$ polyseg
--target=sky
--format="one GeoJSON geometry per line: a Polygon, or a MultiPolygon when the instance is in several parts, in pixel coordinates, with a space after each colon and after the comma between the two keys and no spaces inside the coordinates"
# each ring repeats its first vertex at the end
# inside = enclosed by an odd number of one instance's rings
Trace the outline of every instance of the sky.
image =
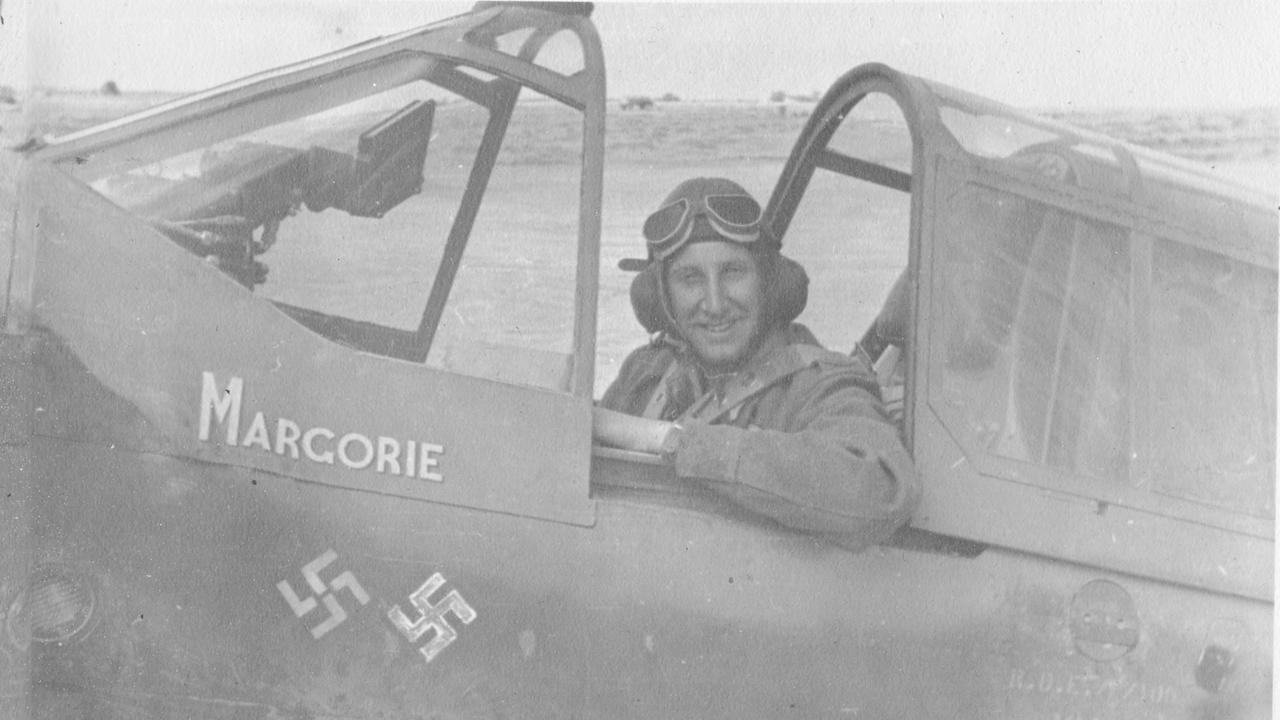
{"type": "MultiPolygon", "coordinates": [[[[796,94],[823,90],[846,69],[873,60],[1017,105],[1032,108],[1229,108],[1280,104],[1280,2],[1156,2],[1059,0],[1055,2],[920,2],[695,4],[598,2],[593,17],[603,40],[610,96],[674,93],[686,99],[762,99],[776,89],[796,94]]],[[[409,0],[200,0],[0,0],[0,85],[93,89],[112,79],[123,90],[195,90],[462,12],[472,4],[409,0]]]]}

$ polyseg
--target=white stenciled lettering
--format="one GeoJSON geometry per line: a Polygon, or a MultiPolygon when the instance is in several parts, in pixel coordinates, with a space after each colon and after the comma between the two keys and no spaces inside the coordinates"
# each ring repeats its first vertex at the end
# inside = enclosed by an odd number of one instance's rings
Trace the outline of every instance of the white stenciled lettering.
{"type": "Polygon", "coordinates": [[[255,415],[246,434],[240,443],[242,447],[258,446],[270,453],[271,448],[264,415],[260,410],[255,415]]]}
{"type": "Polygon", "coordinates": [[[421,443],[419,447],[420,451],[419,470],[419,477],[422,479],[437,482],[443,482],[443,477],[440,473],[429,471],[429,468],[434,468],[438,466],[438,458],[432,456],[432,454],[438,455],[443,453],[444,449],[442,446],[428,443],[421,443]]]}
{"type": "Polygon", "coordinates": [[[314,441],[317,436],[323,437],[331,441],[335,436],[335,432],[323,427],[316,427],[308,430],[303,434],[302,439],[303,449],[308,459],[317,462],[328,464],[334,464],[334,453],[330,450],[318,453],[315,448],[314,441]]]}
{"type": "Polygon", "coordinates": [[[353,469],[362,469],[369,466],[374,459],[374,450],[372,442],[366,437],[358,433],[348,433],[341,438],[338,445],[338,458],[346,466],[353,469]],[[348,451],[352,443],[358,443],[363,448],[363,458],[358,461],[352,459],[348,451]]]}
{"type": "Polygon", "coordinates": [[[244,381],[238,377],[231,378],[225,390],[221,390],[213,373],[205,370],[202,375],[202,387],[199,411],[199,421],[198,436],[201,441],[209,441],[212,419],[215,414],[217,422],[226,426],[226,444],[235,446],[238,432],[244,381]]]}
{"type": "Polygon", "coordinates": [[[377,440],[377,450],[376,471],[382,473],[400,474],[400,463],[398,457],[400,450],[400,443],[395,439],[383,436],[379,436],[377,440]]]}
{"type": "Polygon", "coordinates": [[[299,426],[291,420],[282,417],[277,419],[274,452],[279,455],[284,455],[287,446],[290,457],[294,459],[299,459],[299,451],[297,443],[301,433],[299,426]]]}
{"type": "Polygon", "coordinates": [[[225,430],[226,445],[244,448],[255,447],[278,456],[330,465],[340,464],[353,470],[371,470],[380,474],[425,480],[437,483],[444,481],[439,458],[444,452],[444,446],[427,442],[354,432],[339,433],[322,426],[307,427],[287,417],[271,416],[261,410],[254,412],[245,432],[240,434],[245,389],[242,377],[231,377],[222,388],[213,372],[203,370],[198,411],[198,439],[216,443],[225,430]]]}
{"type": "Polygon", "coordinates": [[[416,472],[416,460],[417,458],[416,441],[408,439],[405,451],[405,466],[404,477],[414,478],[416,472]]]}

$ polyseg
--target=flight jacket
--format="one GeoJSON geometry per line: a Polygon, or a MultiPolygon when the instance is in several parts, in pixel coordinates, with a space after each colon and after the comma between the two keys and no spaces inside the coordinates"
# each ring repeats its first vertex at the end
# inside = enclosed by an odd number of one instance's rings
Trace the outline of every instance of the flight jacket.
{"type": "Polygon", "coordinates": [[[667,342],[657,341],[632,352],[602,399],[601,406],[628,414],[678,420],[683,430],[671,455],[677,477],[703,483],[744,507],[801,530],[840,534],[843,545],[863,546],[882,541],[907,522],[920,497],[920,484],[910,457],[880,401],[878,382],[863,360],[823,349],[808,329],[797,323],[785,329],[786,346],[756,355],[724,388],[707,390],[694,403],[688,404],[690,377],[700,375],[692,356],[667,342]],[[686,402],[652,402],[656,393],[686,397],[686,402]],[[722,406],[746,395],[746,401],[729,408],[722,406]],[[761,389],[759,377],[778,378],[761,389]],[[674,404],[683,417],[672,417],[674,404]]]}

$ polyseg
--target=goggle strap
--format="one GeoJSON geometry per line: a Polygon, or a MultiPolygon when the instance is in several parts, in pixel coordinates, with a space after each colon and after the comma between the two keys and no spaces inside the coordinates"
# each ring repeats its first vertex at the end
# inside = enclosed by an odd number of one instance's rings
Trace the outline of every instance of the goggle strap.
{"type": "MultiPolygon", "coordinates": [[[[664,242],[661,248],[655,248],[655,256],[664,259],[672,254],[678,249],[683,247],[688,243],[694,227],[694,222],[682,223],[682,227],[677,231],[680,235],[680,240],[672,242],[664,242]]],[[[668,235],[668,240],[676,234],[668,235]]]]}
{"type": "Polygon", "coordinates": [[[732,241],[741,244],[752,244],[758,240],[760,234],[758,231],[750,233],[743,233],[727,231],[717,227],[719,234],[732,241]]]}

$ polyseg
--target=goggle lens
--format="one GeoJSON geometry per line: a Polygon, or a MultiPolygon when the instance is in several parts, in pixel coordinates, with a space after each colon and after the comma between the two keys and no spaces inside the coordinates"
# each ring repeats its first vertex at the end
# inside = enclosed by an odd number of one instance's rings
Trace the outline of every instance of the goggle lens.
{"type": "Polygon", "coordinates": [[[649,216],[646,220],[643,227],[643,233],[647,241],[660,256],[676,237],[681,229],[685,219],[688,214],[689,205],[687,200],[681,199],[660,209],[649,216]]]}
{"type": "MultiPolygon", "coordinates": [[[[735,242],[751,243],[758,237],[757,227],[762,215],[762,209],[754,199],[747,195],[709,195],[702,198],[708,222],[719,232],[735,242]]],[[[682,198],[656,211],[647,218],[643,227],[643,233],[655,257],[664,258],[686,242],[692,229],[694,217],[698,213],[690,211],[690,202],[682,198]]]]}
{"type": "Polygon", "coordinates": [[[704,198],[708,211],[722,222],[739,228],[752,226],[760,220],[762,211],[758,203],[751,196],[741,195],[715,195],[704,198]]]}

